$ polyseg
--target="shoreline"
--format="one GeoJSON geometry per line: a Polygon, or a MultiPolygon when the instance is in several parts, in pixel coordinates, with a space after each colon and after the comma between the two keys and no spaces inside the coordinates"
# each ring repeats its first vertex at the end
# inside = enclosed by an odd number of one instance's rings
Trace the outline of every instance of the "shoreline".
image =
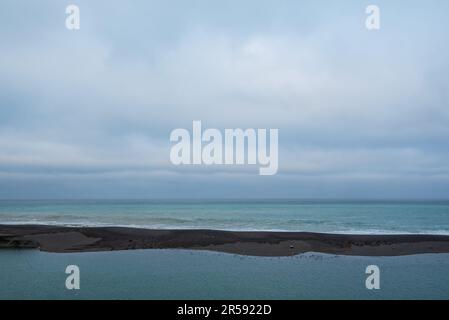
{"type": "Polygon", "coordinates": [[[242,231],[225,231],[201,229],[147,229],[120,227],[70,227],[43,225],[0,225],[0,249],[37,249],[43,251],[59,253],[108,251],[143,249],[176,249],[205,250],[251,256],[270,256],[275,257],[296,255],[308,252],[356,256],[397,256],[430,253],[449,253],[449,235],[407,234],[386,234],[382,235],[350,234],[338,234],[303,232],[242,231]]]}

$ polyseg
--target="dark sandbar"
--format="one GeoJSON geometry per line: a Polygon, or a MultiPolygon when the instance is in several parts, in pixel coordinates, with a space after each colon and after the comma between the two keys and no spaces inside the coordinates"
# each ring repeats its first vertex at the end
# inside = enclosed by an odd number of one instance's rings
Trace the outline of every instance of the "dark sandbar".
{"type": "Polygon", "coordinates": [[[431,253],[449,253],[449,236],[443,235],[355,235],[300,232],[243,232],[208,230],[157,230],[116,227],[69,227],[30,225],[0,225],[0,249],[15,248],[33,248],[50,252],[87,252],[138,249],[176,249],[207,250],[254,256],[289,256],[307,252],[315,252],[346,255],[373,256],[392,256],[431,253]]]}

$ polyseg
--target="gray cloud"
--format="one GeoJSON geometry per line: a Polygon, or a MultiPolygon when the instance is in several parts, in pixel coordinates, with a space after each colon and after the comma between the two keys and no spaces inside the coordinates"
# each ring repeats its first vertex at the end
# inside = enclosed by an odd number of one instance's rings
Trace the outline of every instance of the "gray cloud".
{"type": "Polygon", "coordinates": [[[412,1],[406,6],[400,1],[379,1],[382,12],[382,30],[369,33],[364,27],[364,1],[337,5],[322,1],[250,1],[246,2],[178,1],[75,1],[81,8],[81,31],[69,33],[64,26],[66,2],[44,1],[2,1],[0,7],[0,197],[221,197],[247,196],[252,197],[448,197],[449,152],[447,146],[449,134],[448,87],[448,27],[444,14],[449,6],[445,1],[412,1]],[[174,128],[190,126],[198,118],[206,127],[229,128],[280,128],[280,175],[266,179],[258,178],[256,168],[199,167],[185,168],[173,167],[169,161],[169,133],[174,128]]]}

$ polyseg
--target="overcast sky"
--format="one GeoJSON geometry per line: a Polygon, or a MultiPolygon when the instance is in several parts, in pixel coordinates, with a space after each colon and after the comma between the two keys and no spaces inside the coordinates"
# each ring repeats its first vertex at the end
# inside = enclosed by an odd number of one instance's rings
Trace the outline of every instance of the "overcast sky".
{"type": "Polygon", "coordinates": [[[97,0],[0,0],[0,198],[385,198],[449,198],[449,1],[325,1],[203,0],[199,1],[97,0]],[[258,166],[232,167],[176,167],[169,162],[170,132],[177,127],[191,129],[193,120],[201,120],[205,128],[279,128],[279,170],[276,176],[258,176],[258,166]],[[381,30],[369,32],[365,27],[365,7],[373,2],[381,8],[381,30]],[[65,6],[74,3],[81,9],[81,30],[72,32],[65,28],[65,6]]]}

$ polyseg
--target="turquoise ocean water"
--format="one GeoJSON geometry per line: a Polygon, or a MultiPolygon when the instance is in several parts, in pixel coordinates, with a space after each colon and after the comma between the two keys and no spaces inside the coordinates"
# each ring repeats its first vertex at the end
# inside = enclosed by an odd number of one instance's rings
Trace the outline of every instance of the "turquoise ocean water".
{"type": "MultiPolygon", "coordinates": [[[[94,298],[117,299],[345,299],[449,299],[449,254],[429,254],[398,257],[351,257],[309,253],[292,257],[273,258],[249,257],[220,253],[183,250],[144,250],[113,252],[56,254],[29,250],[1,250],[0,255],[0,299],[90,299],[94,298]],[[81,274],[81,290],[70,291],[65,288],[65,267],[73,264],[79,266],[81,274]],[[381,273],[381,290],[367,290],[365,286],[365,268],[373,264],[379,266],[381,273]]],[[[95,201],[0,201],[0,223],[21,224],[20,223],[99,226],[116,225],[152,228],[204,228],[234,230],[284,230],[353,233],[422,233],[449,234],[449,202],[313,201],[95,201]]]]}
{"type": "Polygon", "coordinates": [[[327,255],[310,253],[293,257],[276,258],[247,257],[219,253],[176,250],[144,250],[113,252],[62,254],[46,253],[31,250],[17,251],[16,250],[0,251],[0,299],[91,299],[95,298],[108,299],[449,299],[449,254],[396,257],[351,257],[327,255]],[[80,290],[66,290],[65,285],[66,276],[65,271],[66,266],[75,264],[80,268],[80,290]],[[380,290],[369,290],[365,288],[366,267],[373,264],[380,268],[380,290]]]}
{"type": "Polygon", "coordinates": [[[0,223],[23,224],[46,224],[82,226],[123,226],[153,228],[204,228],[230,230],[266,230],[353,233],[418,233],[449,234],[449,202],[364,201],[214,201],[139,201],[75,200],[77,201],[0,201],[0,223]]]}

